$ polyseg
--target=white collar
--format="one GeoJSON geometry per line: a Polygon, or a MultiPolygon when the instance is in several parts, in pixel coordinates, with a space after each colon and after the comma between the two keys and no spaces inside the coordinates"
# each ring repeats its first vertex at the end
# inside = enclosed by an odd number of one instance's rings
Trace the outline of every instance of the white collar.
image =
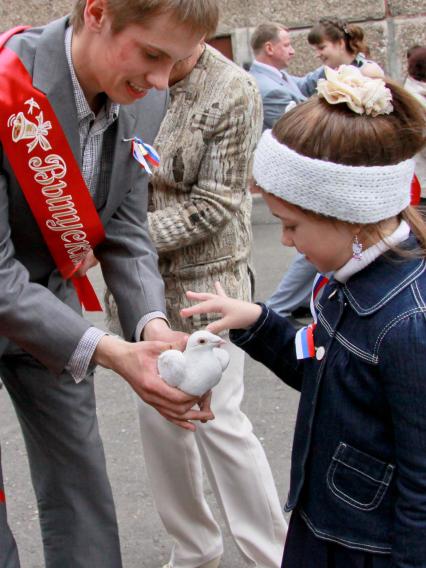
{"type": "Polygon", "coordinates": [[[350,277],[370,264],[377,258],[386,251],[402,242],[408,238],[410,231],[410,227],[403,219],[396,230],[389,236],[363,251],[361,260],[357,260],[352,258],[343,266],[334,273],[334,279],[344,284],[350,277]]]}

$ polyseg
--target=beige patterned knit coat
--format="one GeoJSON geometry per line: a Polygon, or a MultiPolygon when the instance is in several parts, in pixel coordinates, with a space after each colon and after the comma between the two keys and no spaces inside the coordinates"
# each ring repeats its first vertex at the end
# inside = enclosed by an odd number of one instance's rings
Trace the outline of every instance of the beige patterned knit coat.
{"type": "Polygon", "coordinates": [[[155,146],[161,156],[161,166],[153,173],[148,217],[150,233],[159,255],[159,268],[165,282],[168,315],[172,328],[191,332],[216,318],[212,316],[198,316],[196,321],[185,321],[179,315],[179,310],[189,304],[184,291],[214,291],[214,281],[219,280],[230,297],[250,300],[250,272],[249,263],[251,244],[251,198],[248,187],[253,152],[261,132],[262,120],[262,103],[254,79],[208,44],[193,70],[170,89],[171,103],[156,139],[155,146]]]}

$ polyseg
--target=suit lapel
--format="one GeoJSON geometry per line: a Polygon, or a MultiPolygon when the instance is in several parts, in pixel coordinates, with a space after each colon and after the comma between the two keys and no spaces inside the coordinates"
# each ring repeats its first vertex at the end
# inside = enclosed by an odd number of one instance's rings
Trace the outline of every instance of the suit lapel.
{"type": "Polygon", "coordinates": [[[40,39],[35,55],[33,78],[33,85],[47,96],[52,106],[70,145],[77,163],[81,166],[81,153],[79,137],[77,112],[73,92],[73,86],[66,57],[64,40],[65,30],[68,24],[67,17],[47,25],[40,39]]]}
{"type": "Polygon", "coordinates": [[[128,140],[138,135],[135,131],[135,116],[129,109],[121,105],[116,125],[116,133],[113,152],[112,161],[116,166],[112,168],[107,194],[105,206],[98,212],[103,219],[110,208],[109,206],[114,204],[114,195],[122,195],[123,188],[130,188],[133,171],[131,160],[131,142],[128,140]]]}
{"type": "Polygon", "coordinates": [[[136,136],[141,138],[149,144],[153,144],[164,112],[164,95],[152,89],[145,98],[131,105],[121,106],[116,126],[116,135],[114,144],[113,167],[105,206],[99,212],[101,217],[104,221],[115,207],[117,199],[121,200],[124,192],[131,187],[136,175],[148,175],[141,174],[139,165],[132,156],[132,146],[129,140],[136,136]]]}

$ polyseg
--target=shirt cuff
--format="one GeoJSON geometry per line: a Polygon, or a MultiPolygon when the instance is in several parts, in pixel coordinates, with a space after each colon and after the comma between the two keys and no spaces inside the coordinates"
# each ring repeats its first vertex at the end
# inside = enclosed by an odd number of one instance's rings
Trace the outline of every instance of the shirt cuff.
{"type": "Polygon", "coordinates": [[[168,325],[169,325],[167,318],[163,312],[159,311],[155,311],[144,315],[139,321],[136,328],[134,336],[135,341],[140,341],[142,334],[144,328],[147,323],[153,319],[160,318],[165,320],[168,325]]]}
{"type": "Polygon", "coordinates": [[[74,379],[76,383],[80,382],[87,376],[90,364],[95,350],[101,338],[107,334],[103,331],[95,327],[90,327],[82,336],[75,350],[71,356],[66,367],[66,369],[74,379]]]}

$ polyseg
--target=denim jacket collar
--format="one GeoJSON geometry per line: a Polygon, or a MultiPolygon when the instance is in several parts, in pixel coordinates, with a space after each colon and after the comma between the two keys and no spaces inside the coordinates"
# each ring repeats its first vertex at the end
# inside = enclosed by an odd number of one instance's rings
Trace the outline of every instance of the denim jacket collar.
{"type": "MultiPolygon", "coordinates": [[[[425,258],[402,259],[390,251],[381,256],[363,270],[353,275],[343,286],[344,293],[350,305],[359,316],[366,316],[374,313],[387,303],[423,273],[426,267],[425,258]]],[[[413,234],[404,243],[406,250],[414,249],[418,244],[413,234]]]]}

